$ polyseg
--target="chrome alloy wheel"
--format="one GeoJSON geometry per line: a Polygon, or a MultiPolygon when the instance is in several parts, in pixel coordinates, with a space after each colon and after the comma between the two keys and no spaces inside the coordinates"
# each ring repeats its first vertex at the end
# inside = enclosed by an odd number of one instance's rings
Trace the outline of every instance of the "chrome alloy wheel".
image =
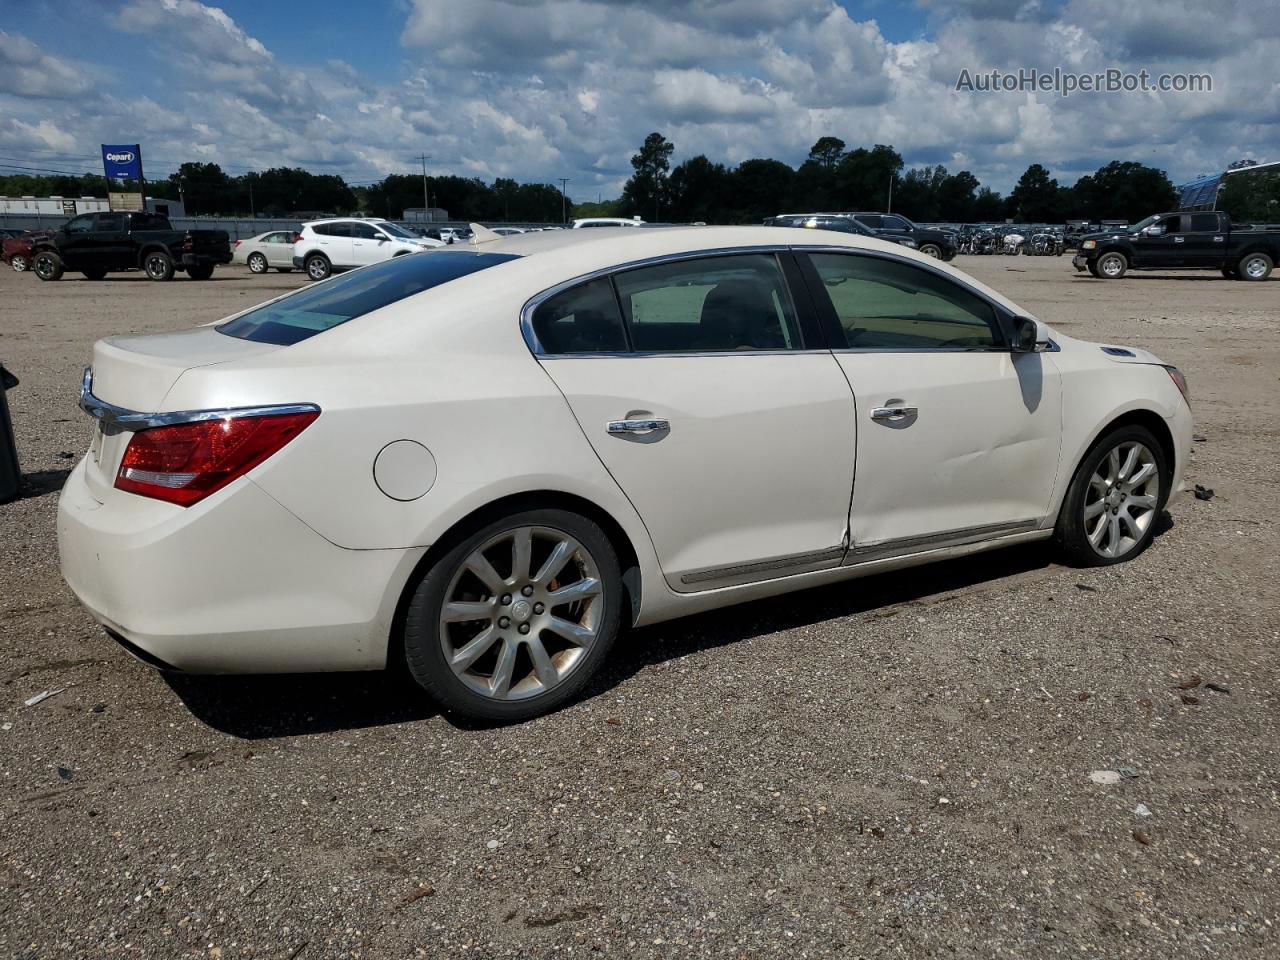
{"type": "Polygon", "coordinates": [[[456,677],[477,694],[495,700],[521,700],[543,695],[566,680],[586,657],[604,621],[604,592],[597,563],[584,546],[562,531],[547,527],[525,526],[499,533],[469,555],[452,577],[440,612],[439,637],[445,659],[456,677]]]}
{"type": "Polygon", "coordinates": [[[1103,257],[1098,266],[1102,273],[1108,277],[1118,277],[1122,272],[1123,268],[1121,259],[1117,256],[1113,255],[1108,255],[1103,257]]]}
{"type": "Polygon", "coordinates": [[[1091,546],[1102,557],[1113,559],[1125,556],[1138,545],[1154,520],[1160,493],[1160,477],[1157,462],[1151,450],[1140,441],[1127,440],[1112,448],[1099,464],[1090,480],[1083,507],[1084,530],[1091,546]]]}
{"type": "Polygon", "coordinates": [[[28,270],[30,265],[26,256],[21,254],[16,254],[11,258],[10,265],[15,272],[24,272],[28,270]]]}
{"type": "Polygon", "coordinates": [[[1268,271],[1267,264],[1263,257],[1255,256],[1246,259],[1243,265],[1243,272],[1251,279],[1260,279],[1266,276],[1268,271]]]}
{"type": "Polygon", "coordinates": [[[150,279],[164,279],[168,266],[167,258],[159,254],[149,254],[144,261],[144,269],[150,279]]]}

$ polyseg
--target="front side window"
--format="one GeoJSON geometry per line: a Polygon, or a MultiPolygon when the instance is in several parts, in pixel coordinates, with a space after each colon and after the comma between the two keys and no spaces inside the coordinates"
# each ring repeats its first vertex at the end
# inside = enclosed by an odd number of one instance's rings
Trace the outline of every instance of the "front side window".
{"type": "Polygon", "coordinates": [[[780,266],[774,254],[748,254],[679,261],[635,269],[616,275],[614,281],[634,349],[640,352],[713,352],[767,350],[796,350],[804,348],[796,316],[780,266]]]}
{"type": "Polygon", "coordinates": [[[96,215],[91,214],[74,218],[68,222],[67,227],[68,232],[72,234],[82,234],[90,232],[94,229],[93,225],[96,215]]]}
{"type": "Polygon", "coordinates": [[[534,332],[543,352],[549,354],[590,354],[627,352],[627,345],[622,320],[610,281],[605,277],[572,288],[550,297],[535,309],[532,320],[534,332]]]}
{"type": "Polygon", "coordinates": [[[993,307],[983,298],[933,271],[885,258],[839,254],[812,254],[810,258],[833,309],[847,348],[898,351],[930,349],[999,349],[1003,344],[993,307]]]}
{"type": "Polygon", "coordinates": [[[352,223],[350,226],[351,236],[355,239],[366,239],[370,240],[382,238],[381,234],[370,224],[364,223],[352,223]]]}
{"type": "Polygon", "coordinates": [[[216,327],[220,333],[245,340],[282,345],[293,344],[386,306],[461,277],[516,259],[513,254],[441,252],[432,256],[410,256],[394,258],[305,288],[296,293],[248,312],[216,327]]]}
{"type": "Polygon", "coordinates": [[[903,232],[909,232],[913,229],[914,225],[901,217],[893,216],[885,216],[882,221],[885,228],[903,232]]]}

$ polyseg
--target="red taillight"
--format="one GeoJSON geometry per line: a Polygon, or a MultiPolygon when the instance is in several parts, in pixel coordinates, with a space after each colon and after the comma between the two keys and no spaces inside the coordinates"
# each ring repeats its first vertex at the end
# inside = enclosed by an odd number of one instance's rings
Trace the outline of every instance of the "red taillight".
{"type": "Polygon", "coordinates": [[[303,237],[301,233],[295,232],[293,236],[293,243],[298,243],[302,241],[303,237]]]}
{"type": "Polygon", "coordinates": [[[264,416],[232,418],[152,428],[134,434],[125,452],[115,483],[115,488],[187,507],[198,502],[266,460],[299,434],[318,416],[318,411],[264,416]]]}
{"type": "Polygon", "coordinates": [[[241,243],[241,241],[237,239],[234,243],[233,246],[233,250],[237,248],[238,248],[241,243]]]}
{"type": "Polygon", "coordinates": [[[182,245],[182,249],[185,251],[191,251],[194,247],[194,239],[189,231],[184,237],[182,245]]]}

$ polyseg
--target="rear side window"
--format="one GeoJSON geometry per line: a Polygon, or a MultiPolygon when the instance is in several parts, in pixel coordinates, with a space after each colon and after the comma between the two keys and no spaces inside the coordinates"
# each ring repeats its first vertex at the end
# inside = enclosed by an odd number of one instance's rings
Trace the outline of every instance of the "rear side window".
{"type": "Polygon", "coordinates": [[[351,237],[351,228],[350,224],[344,223],[329,223],[327,224],[319,224],[313,228],[313,232],[320,235],[339,237],[351,237]]]}
{"type": "Polygon", "coordinates": [[[796,317],[779,263],[773,254],[749,254],[680,261],[632,270],[615,275],[615,283],[634,349],[640,352],[711,352],[804,349],[796,317]]]}
{"type": "Polygon", "coordinates": [[[442,252],[400,257],[329,279],[273,303],[267,304],[216,327],[223,334],[245,340],[282,345],[295,343],[423,291],[517,258],[510,254],[455,252],[442,252]]]}
{"type": "Polygon", "coordinates": [[[627,345],[622,321],[610,282],[606,277],[571,288],[549,298],[537,307],[533,315],[533,330],[545,354],[590,354],[627,352],[627,345]]]}
{"type": "Polygon", "coordinates": [[[951,349],[997,349],[1003,342],[992,306],[982,298],[941,275],[916,266],[882,258],[839,254],[812,254],[811,259],[843,333],[846,348],[892,351],[951,349]]]}
{"type": "Polygon", "coordinates": [[[1215,232],[1219,229],[1218,217],[1216,213],[1199,213],[1190,215],[1190,232],[1215,232]]]}

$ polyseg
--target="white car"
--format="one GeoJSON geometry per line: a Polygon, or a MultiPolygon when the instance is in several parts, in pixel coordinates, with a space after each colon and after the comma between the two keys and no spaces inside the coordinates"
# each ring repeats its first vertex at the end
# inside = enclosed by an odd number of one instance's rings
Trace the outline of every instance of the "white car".
{"type": "Polygon", "coordinates": [[[392,261],[306,288],[194,331],[98,341],[80,403],[97,422],[90,449],[62,488],[58,526],[63,574],[82,603],[131,652],[157,666],[199,673],[346,670],[405,667],[442,705],[468,715],[509,720],[531,717],[567,701],[601,665],[622,625],[652,623],[760,597],[1050,537],[1073,563],[1102,566],[1131,558],[1147,547],[1169,494],[1182,488],[1193,428],[1183,377],[1146,351],[1069,339],[953,267],[874,238],[773,227],[703,228],[531,234],[392,261]]]}
{"type": "Polygon", "coordinates": [[[642,226],[645,222],[638,217],[632,218],[595,217],[591,218],[580,218],[572,221],[571,229],[614,227],[633,227],[642,226]]]}
{"type": "Polygon", "coordinates": [[[232,264],[245,264],[253,274],[262,274],[273,268],[282,273],[291,272],[294,267],[293,260],[293,246],[297,235],[291,230],[267,232],[245,240],[234,241],[232,264]]]}
{"type": "Polygon", "coordinates": [[[336,218],[305,223],[293,243],[291,265],[303,269],[310,280],[323,280],[335,272],[360,267],[428,249],[448,246],[444,242],[414,234],[402,227],[386,221],[355,218],[336,218]]]}

